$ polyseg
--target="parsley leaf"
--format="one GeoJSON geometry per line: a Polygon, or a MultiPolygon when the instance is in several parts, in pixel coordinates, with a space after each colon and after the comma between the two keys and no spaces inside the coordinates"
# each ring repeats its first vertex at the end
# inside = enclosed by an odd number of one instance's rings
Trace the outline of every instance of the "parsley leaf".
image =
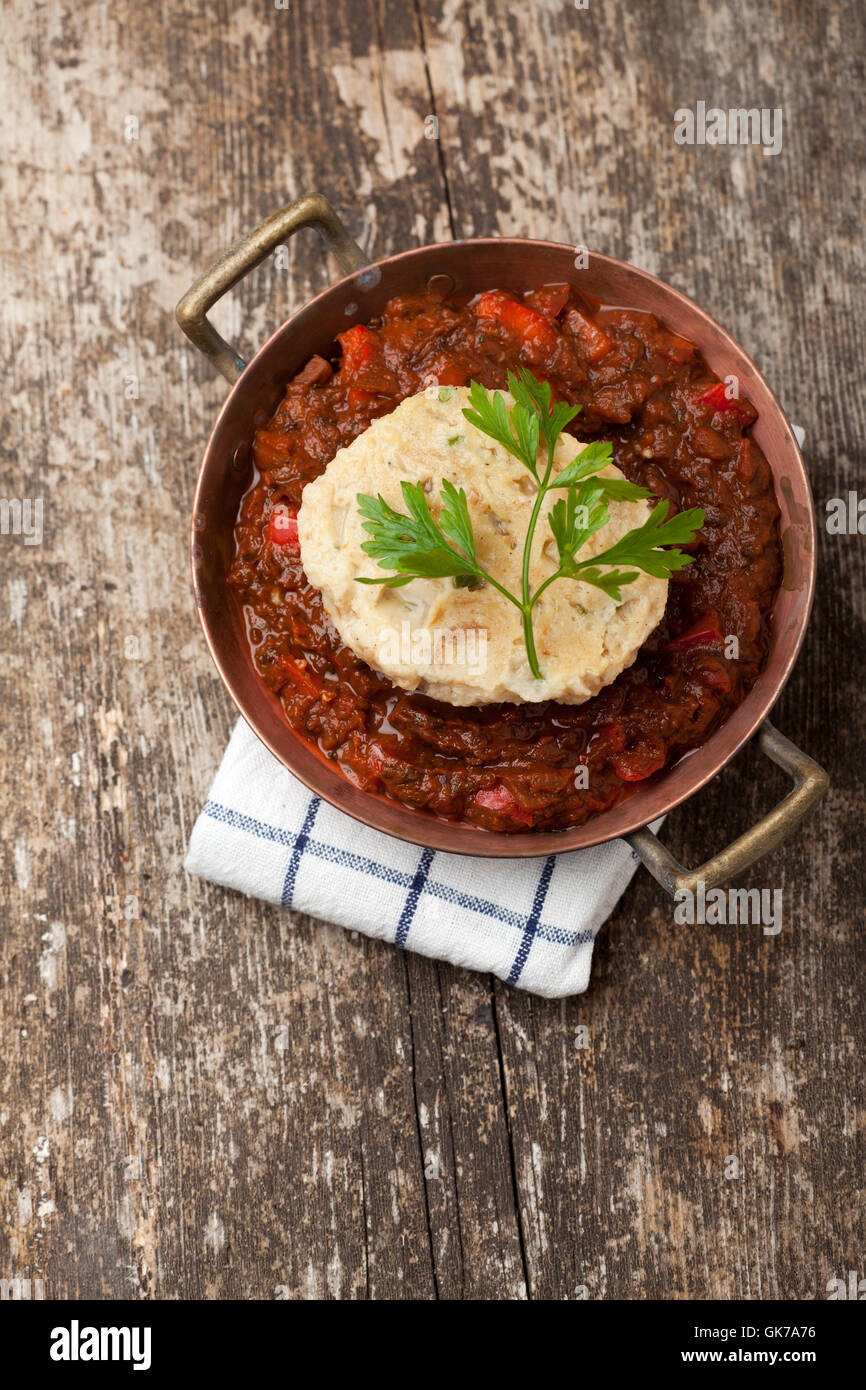
{"type": "MultiPolygon", "coordinates": [[[[400,514],[380,496],[376,498],[363,494],[357,495],[359,513],[364,518],[363,527],[372,537],[361,548],[383,568],[397,572],[382,578],[358,577],[358,583],[385,584],[396,587],[419,577],[476,576],[478,569],[465,495],[449,484],[454,500],[449,499],[451,510],[448,514],[450,525],[445,534],[434,521],[422,486],[403,480],[400,487],[409,515],[400,514]],[[449,528],[452,535],[462,535],[467,547],[463,554],[451,546],[447,538],[449,528]]],[[[443,508],[443,526],[447,512],[443,508]]]]}
{"type": "Polygon", "coordinates": [[[508,371],[508,388],[514,399],[525,409],[535,414],[539,420],[540,432],[551,457],[560,435],[567,424],[576,417],[582,407],[565,403],[552,403],[552,392],[549,383],[537,380],[527,368],[520,367],[517,375],[508,371]]]}
{"type": "Polygon", "coordinates": [[[458,491],[449,479],[444,479],[441,486],[443,502],[440,519],[441,530],[456,544],[471,563],[477,567],[474,535],[465,492],[462,488],[458,491]]]}
{"type": "Polygon", "coordinates": [[[693,562],[693,557],[676,548],[668,549],[660,548],[692,543],[704,519],[704,511],[698,507],[679,513],[670,520],[665,521],[670,506],[666,498],[658,502],[643,525],[634,529],[609,548],[592,557],[591,561],[578,562],[578,566],[622,563],[634,565],[650,575],[666,579],[693,562]]]}
{"type": "Polygon", "coordinates": [[[574,555],[588,538],[607,524],[610,519],[608,509],[602,498],[601,490],[591,483],[584,483],[579,490],[574,484],[569,488],[565,499],[559,499],[552,507],[548,517],[548,523],[556,541],[560,563],[559,573],[564,576],[571,576],[574,570],[574,555]]]}

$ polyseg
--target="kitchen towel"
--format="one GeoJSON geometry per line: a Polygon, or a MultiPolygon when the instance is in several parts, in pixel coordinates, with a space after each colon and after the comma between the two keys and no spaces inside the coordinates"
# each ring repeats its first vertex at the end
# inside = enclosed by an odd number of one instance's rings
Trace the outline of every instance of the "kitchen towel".
{"type": "Polygon", "coordinates": [[[588,986],[594,938],[630,881],[639,861],[625,841],[617,840],[584,850],[521,861],[470,858],[417,847],[365,827],[312,794],[279,763],[241,719],[236,726],[204,808],[195,825],[185,865],[188,872],[231,888],[462,967],[495,974],[507,983],[550,998],[583,992],[588,986]]]}

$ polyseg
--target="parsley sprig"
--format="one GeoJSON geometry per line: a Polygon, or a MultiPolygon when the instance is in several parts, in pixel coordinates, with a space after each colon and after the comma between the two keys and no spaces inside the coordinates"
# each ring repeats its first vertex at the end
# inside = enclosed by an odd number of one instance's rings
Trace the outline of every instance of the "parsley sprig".
{"type": "Polygon", "coordinates": [[[515,403],[509,412],[502,395],[472,381],[469,394],[470,406],[462,412],[468,422],[499,443],[531,473],[537,488],[524,543],[520,596],[513,594],[479,564],[465,491],[446,479],[442,482],[439,520],[434,518],[421,483],[400,482],[407,513],[399,513],[382,498],[358,493],[358,509],[370,538],[361,548],[391,574],[381,578],[358,577],[360,583],[402,586],[417,578],[450,577],[458,587],[487,581],[521,612],[527,656],[534,677],[542,678],[534,641],[532,612],[544,591],[559,578],[579,579],[600,589],[619,604],[623,587],[636,579],[640,571],[665,579],[692,562],[692,557],[676,547],[691,544],[704,520],[704,510],[695,507],[668,519],[668,500],[658,501],[646,521],[599,554],[579,560],[578,553],[589,538],[609,523],[609,500],[640,500],[651,496],[648,490],[625,479],[599,476],[611,462],[612,446],[609,442],[590,442],[572,462],[553,475],[554,454],[561,432],[577,415],[581,407],[552,401],[551,387],[522,367],[517,375],[508,372],[508,386],[515,403]],[[550,490],[565,490],[548,512],[548,522],[557,547],[559,567],[532,592],[530,568],[533,541],[544,498],[550,490]]]}

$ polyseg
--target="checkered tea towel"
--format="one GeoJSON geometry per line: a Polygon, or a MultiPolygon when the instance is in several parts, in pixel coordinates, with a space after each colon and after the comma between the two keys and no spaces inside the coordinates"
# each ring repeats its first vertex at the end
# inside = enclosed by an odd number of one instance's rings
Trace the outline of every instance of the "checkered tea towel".
{"type": "Polygon", "coordinates": [[[638,860],[625,842],[615,841],[580,851],[521,861],[469,858],[420,848],[365,827],[312,794],[271,755],[243,721],[238,721],[205,806],[194,827],[185,866],[189,873],[456,965],[494,974],[510,984],[550,998],[583,992],[588,986],[594,939],[633,876],[638,860]]]}

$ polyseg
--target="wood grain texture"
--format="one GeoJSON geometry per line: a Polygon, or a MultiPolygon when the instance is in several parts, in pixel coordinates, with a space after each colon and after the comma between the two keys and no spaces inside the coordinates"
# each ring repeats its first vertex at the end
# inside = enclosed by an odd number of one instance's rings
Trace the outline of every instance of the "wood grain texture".
{"type": "MultiPolygon", "coordinates": [[[[821,533],[819,597],[804,651],[775,715],[780,728],[830,768],[833,788],[817,818],[746,881],[784,889],[785,929],[776,939],[745,929],[676,927],[660,888],[639,873],[600,940],[589,994],[554,1004],[184,878],[182,852],[234,719],[199,632],[186,577],[186,530],[199,454],[225,389],[178,335],[171,308],[203,264],[279,204],[319,186],[371,255],[471,233],[528,234],[587,244],[656,272],[706,306],[750,351],[807,435],[817,505],[864,482],[863,10],[854,0],[817,7],[781,0],[511,5],[507,0],[291,0],[291,4],[120,3],[12,7],[6,28],[2,113],[4,292],[0,313],[3,496],[44,498],[44,543],[0,536],[4,623],[0,1139],[0,1278],[42,1278],[49,1296],[429,1299],[823,1297],[828,1278],[866,1267],[864,1224],[862,777],[866,539],[821,533]],[[783,151],[676,146],[672,112],[696,103],[783,108],[783,151]]],[[[710,787],[670,817],[665,838],[685,862],[696,862],[754,820],[783,786],[748,750],[710,787]]],[[[330,273],[315,238],[294,238],[286,271],[265,265],[217,310],[220,331],[250,351],[330,273]]]]}

